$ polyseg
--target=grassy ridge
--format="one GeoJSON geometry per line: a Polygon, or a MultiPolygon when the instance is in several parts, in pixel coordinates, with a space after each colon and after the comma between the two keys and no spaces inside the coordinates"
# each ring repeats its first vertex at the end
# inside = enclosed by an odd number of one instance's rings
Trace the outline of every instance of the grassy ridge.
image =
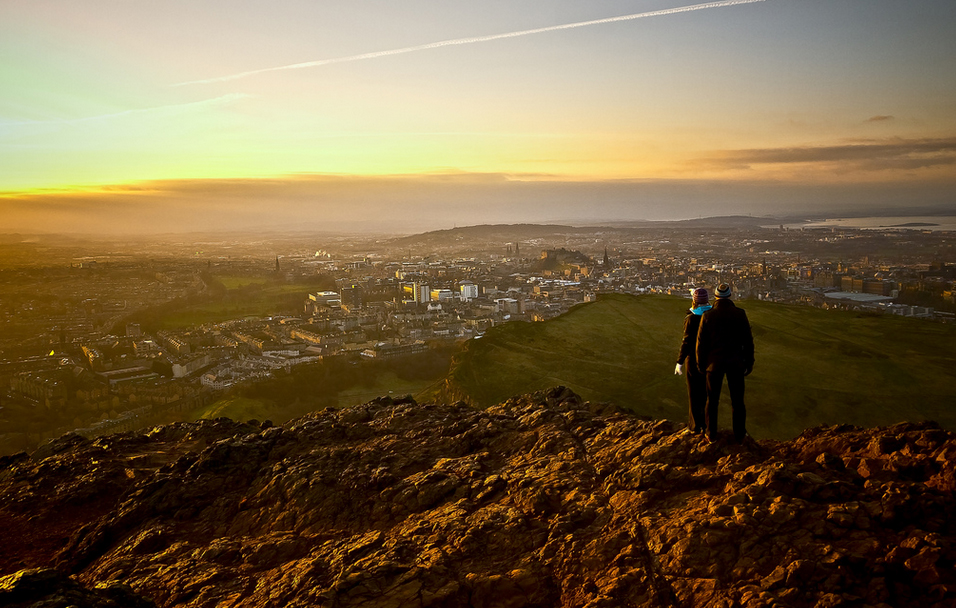
{"type": "Polygon", "coordinates": [[[286,418],[281,411],[277,409],[274,403],[268,401],[236,396],[228,396],[213,403],[190,412],[185,418],[190,421],[201,419],[212,419],[220,417],[225,417],[240,421],[246,421],[254,419],[261,421],[269,419],[278,422],[284,422],[286,418]],[[275,413],[280,413],[282,420],[276,420],[275,413]]]}
{"type": "MultiPolygon", "coordinates": [[[[319,406],[306,400],[278,400],[261,397],[247,397],[235,395],[229,395],[214,402],[191,411],[185,415],[184,419],[191,421],[224,417],[239,421],[254,419],[261,421],[270,420],[276,423],[282,423],[312,411],[319,406]]],[[[389,371],[379,374],[370,374],[369,383],[365,385],[356,385],[330,394],[330,399],[322,405],[337,407],[343,407],[362,404],[379,397],[392,396],[416,395],[435,384],[435,380],[414,380],[404,379],[389,371]]]]}
{"type": "MultiPolygon", "coordinates": [[[[872,316],[753,301],[739,302],[750,318],[756,342],[756,367],[747,381],[748,429],[757,437],[789,438],[815,425],[846,423],[869,426],[890,424],[904,420],[934,419],[950,429],[956,429],[956,363],[955,327],[902,318],[872,316]]],[[[478,340],[470,341],[456,358],[446,384],[446,393],[465,396],[477,405],[486,406],[518,394],[564,384],[592,401],[609,401],[652,417],[686,421],[687,401],[685,379],[673,375],[687,300],[664,296],[630,296],[614,294],[600,297],[599,302],[578,306],[565,315],[544,323],[515,323],[497,327],[478,340]]],[[[720,426],[730,425],[729,397],[724,389],[720,426]]]]}
{"type": "Polygon", "coordinates": [[[429,348],[426,352],[383,360],[353,360],[342,357],[336,357],[312,364],[295,367],[288,373],[281,373],[272,378],[236,388],[219,400],[191,411],[184,417],[189,420],[224,416],[235,420],[268,419],[280,423],[318,409],[362,404],[378,397],[412,395],[418,398],[426,390],[441,382],[448,372],[454,345],[429,348]]]}

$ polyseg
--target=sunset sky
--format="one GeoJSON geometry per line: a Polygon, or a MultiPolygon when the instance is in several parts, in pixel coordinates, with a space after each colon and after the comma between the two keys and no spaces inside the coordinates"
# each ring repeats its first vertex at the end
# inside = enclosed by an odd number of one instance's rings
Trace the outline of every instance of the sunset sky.
{"type": "Polygon", "coordinates": [[[948,0],[785,0],[713,2],[680,13],[669,10],[701,3],[666,0],[322,0],[74,0],[1,0],[0,13],[0,231],[135,232],[263,228],[414,230],[484,222],[668,219],[737,213],[772,215],[956,208],[956,2],[948,0]]]}

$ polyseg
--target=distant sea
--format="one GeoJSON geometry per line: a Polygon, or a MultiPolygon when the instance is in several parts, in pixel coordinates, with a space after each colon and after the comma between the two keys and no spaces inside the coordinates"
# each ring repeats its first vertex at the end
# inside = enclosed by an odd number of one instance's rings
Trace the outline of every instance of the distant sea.
{"type": "Polygon", "coordinates": [[[825,228],[829,227],[871,230],[890,229],[902,229],[944,231],[956,231],[956,216],[896,216],[888,217],[834,218],[823,220],[800,223],[792,223],[784,224],[786,228],[797,229],[802,227],[813,228],[825,228]]]}

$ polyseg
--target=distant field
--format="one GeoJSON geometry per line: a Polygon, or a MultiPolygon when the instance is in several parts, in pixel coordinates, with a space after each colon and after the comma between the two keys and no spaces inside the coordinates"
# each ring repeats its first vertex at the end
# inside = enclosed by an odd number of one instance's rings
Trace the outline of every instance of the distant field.
{"type": "Polygon", "coordinates": [[[215,276],[215,279],[221,283],[228,291],[255,284],[264,284],[268,281],[266,277],[233,276],[232,276],[215,276]]]}
{"type": "MultiPolygon", "coordinates": [[[[789,438],[806,428],[823,424],[851,423],[863,426],[886,425],[905,420],[935,419],[951,430],[956,428],[956,327],[897,317],[881,317],[746,300],[737,304],[748,311],[756,340],[756,367],[747,381],[748,428],[755,437],[789,438]]],[[[582,305],[555,319],[541,323],[513,323],[495,328],[480,339],[469,341],[451,368],[445,392],[446,399],[465,395],[478,406],[486,406],[518,394],[564,384],[590,400],[612,402],[646,415],[686,421],[687,404],[685,378],[673,375],[684,313],[689,301],[669,296],[630,296],[615,294],[601,297],[597,303],[582,305]]],[[[729,398],[724,390],[721,414],[722,428],[730,424],[729,398]]]]}
{"type": "Polygon", "coordinates": [[[242,278],[240,280],[252,282],[239,286],[248,288],[234,293],[239,287],[233,288],[216,300],[183,307],[163,314],[160,323],[167,329],[185,328],[206,323],[213,323],[253,316],[258,317],[281,314],[298,314],[309,292],[314,290],[313,286],[306,284],[292,284],[266,285],[264,278],[261,282],[255,278],[242,278]]]}

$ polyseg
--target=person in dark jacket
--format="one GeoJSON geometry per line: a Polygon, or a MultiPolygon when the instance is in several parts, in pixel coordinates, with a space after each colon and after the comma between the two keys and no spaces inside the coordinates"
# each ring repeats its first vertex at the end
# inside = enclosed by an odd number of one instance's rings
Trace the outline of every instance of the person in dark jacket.
{"type": "Polygon", "coordinates": [[[707,289],[699,288],[692,291],[693,304],[685,316],[683,327],[683,336],[675,369],[675,374],[681,375],[685,369],[688,393],[689,407],[689,419],[688,428],[695,433],[703,433],[705,429],[705,407],[707,398],[705,374],[699,371],[695,352],[697,336],[701,318],[704,313],[711,309],[707,289]]]}
{"type": "Polygon", "coordinates": [[[731,287],[721,283],[716,290],[716,301],[713,307],[701,317],[696,343],[696,352],[698,369],[705,374],[707,400],[705,413],[708,437],[712,441],[716,440],[718,427],[718,406],[723,382],[725,375],[731,399],[733,428],[735,439],[741,443],[746,435],[746,410],[744,402],[744,377],[750,374],[754,365],[754,346],[751,328],[745,311],[731,302],[731,287]]]}

